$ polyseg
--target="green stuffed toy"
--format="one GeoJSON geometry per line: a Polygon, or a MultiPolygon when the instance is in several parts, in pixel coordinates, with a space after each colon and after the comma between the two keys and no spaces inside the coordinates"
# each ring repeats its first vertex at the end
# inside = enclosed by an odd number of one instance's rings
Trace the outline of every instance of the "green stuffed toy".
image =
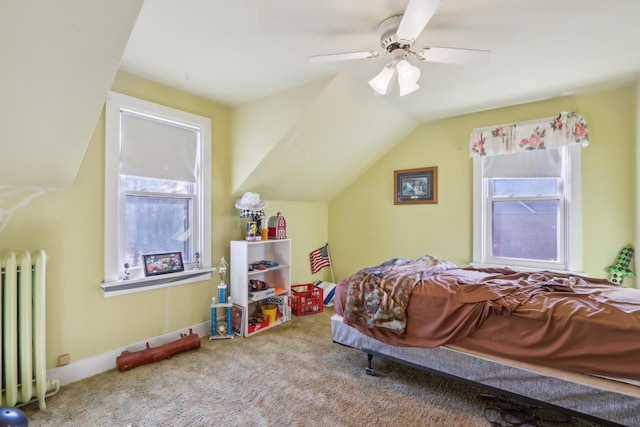
{"type": "Polygon", "coordinates": [[[611,281],[617,284],[622,284],[624,277],[628,277],[632,278],[636,275],[629,269],[629,265],[633,256],[634,251],[631,245],[628,245],[622,249],[619,254],[615,264],[606,268],[605,270],[611,273],[611,281]]]}

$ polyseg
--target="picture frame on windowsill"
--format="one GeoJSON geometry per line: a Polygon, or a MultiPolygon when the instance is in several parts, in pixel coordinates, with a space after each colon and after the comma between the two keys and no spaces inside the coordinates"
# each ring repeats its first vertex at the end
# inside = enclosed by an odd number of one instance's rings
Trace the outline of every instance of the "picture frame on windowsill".
{"type": "Polygon", "coordinates": [[[184,265],[181,252],[169,252],[165,253],[149,254],[142,255],[143,259],[144,272],[146,277],[159,275],[184,271],[184,265]]]}

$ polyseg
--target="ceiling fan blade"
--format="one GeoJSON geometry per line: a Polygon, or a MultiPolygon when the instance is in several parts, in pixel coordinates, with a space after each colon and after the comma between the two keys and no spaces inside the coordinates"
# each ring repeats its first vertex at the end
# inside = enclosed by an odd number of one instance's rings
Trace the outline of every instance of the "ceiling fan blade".
{"type": "Polygon", "coordinates": [[[363,51],[359,52],[343,53],[338,54],[318,55],[310,57],[309,62],[312,63],[319,63],[340,61],[347,60],[360,59],[364,59],[376,57],[380,55],[380,53],[376,51],[363,51]]]}
{"type": "Polygon", "coordinates": [[[427,61],[463,65],[474,65],[479,64],[487,60],[490,56],[492,52],[485,50],[480,50],[453,48],[431,47],[427,47],[418,51],[415,55],[417,59],[427,61]]]}
{"type": "Polygon", "coordinates": [[[409,41],[414,41],[419,35],[440,6],[442,0],[410,0],[410,1],[405,11],[397,31],[396,34],[399,39],[409,41]]]}

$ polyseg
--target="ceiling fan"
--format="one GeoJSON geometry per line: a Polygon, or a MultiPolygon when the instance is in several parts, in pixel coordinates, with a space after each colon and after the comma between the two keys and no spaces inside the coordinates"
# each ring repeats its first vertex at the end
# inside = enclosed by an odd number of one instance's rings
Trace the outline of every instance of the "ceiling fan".
{"type": "Polygon", "coordinates": [[[418,81],[421,71],[406,60],[410,55],[421,61],[428,61],[464,65],[471,65],[480,63],[488,59],[492,52],[484,50],[436,47],[424,47],[416,51],[412,50],[416,39],[441,5],[441,0],[410,0],[404,13],[392,16],[384,20],[379,24],[380,44],[384,51],[380,52],[374,50],[355,52],[312,56],[309,61],[313,63],[329,62],[346,60],[374,58],[386,53],[391,56],[391,60],[376,77],[369,81],[370,86],[379,94],[384,95],[392,88],[395,77],[398,81],[400,97],[411,93],[419,88],[418,81]]]}

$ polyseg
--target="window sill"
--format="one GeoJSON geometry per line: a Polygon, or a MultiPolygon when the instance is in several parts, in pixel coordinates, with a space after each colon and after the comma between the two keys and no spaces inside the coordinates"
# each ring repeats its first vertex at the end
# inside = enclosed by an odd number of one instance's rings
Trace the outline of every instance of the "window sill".
{"type": "Polygon", "coordinates": [[[504,265],[485,263],[473,263],[473,262],[468,265],[474,268],[507,268],[515,271],[524,272],[550,271],[549,272],[565,274],[581,276],[585,276],[587,274],[584,272],[580,272],[564,270],[557,269],[543,268],[528,267],[512,265],[504,265]]]}
{"type": "Polygon", "coordinates": [[[208,267],[210,268],[194,269],[176,273],[170,273],[162,275],[129,279],[102,283],[101,287],[104,291],[105,297],[108,297],[127,294],[174,286],[200,281],[211,280],[211,273],[216,270],[216,267],[208,267]]]}

